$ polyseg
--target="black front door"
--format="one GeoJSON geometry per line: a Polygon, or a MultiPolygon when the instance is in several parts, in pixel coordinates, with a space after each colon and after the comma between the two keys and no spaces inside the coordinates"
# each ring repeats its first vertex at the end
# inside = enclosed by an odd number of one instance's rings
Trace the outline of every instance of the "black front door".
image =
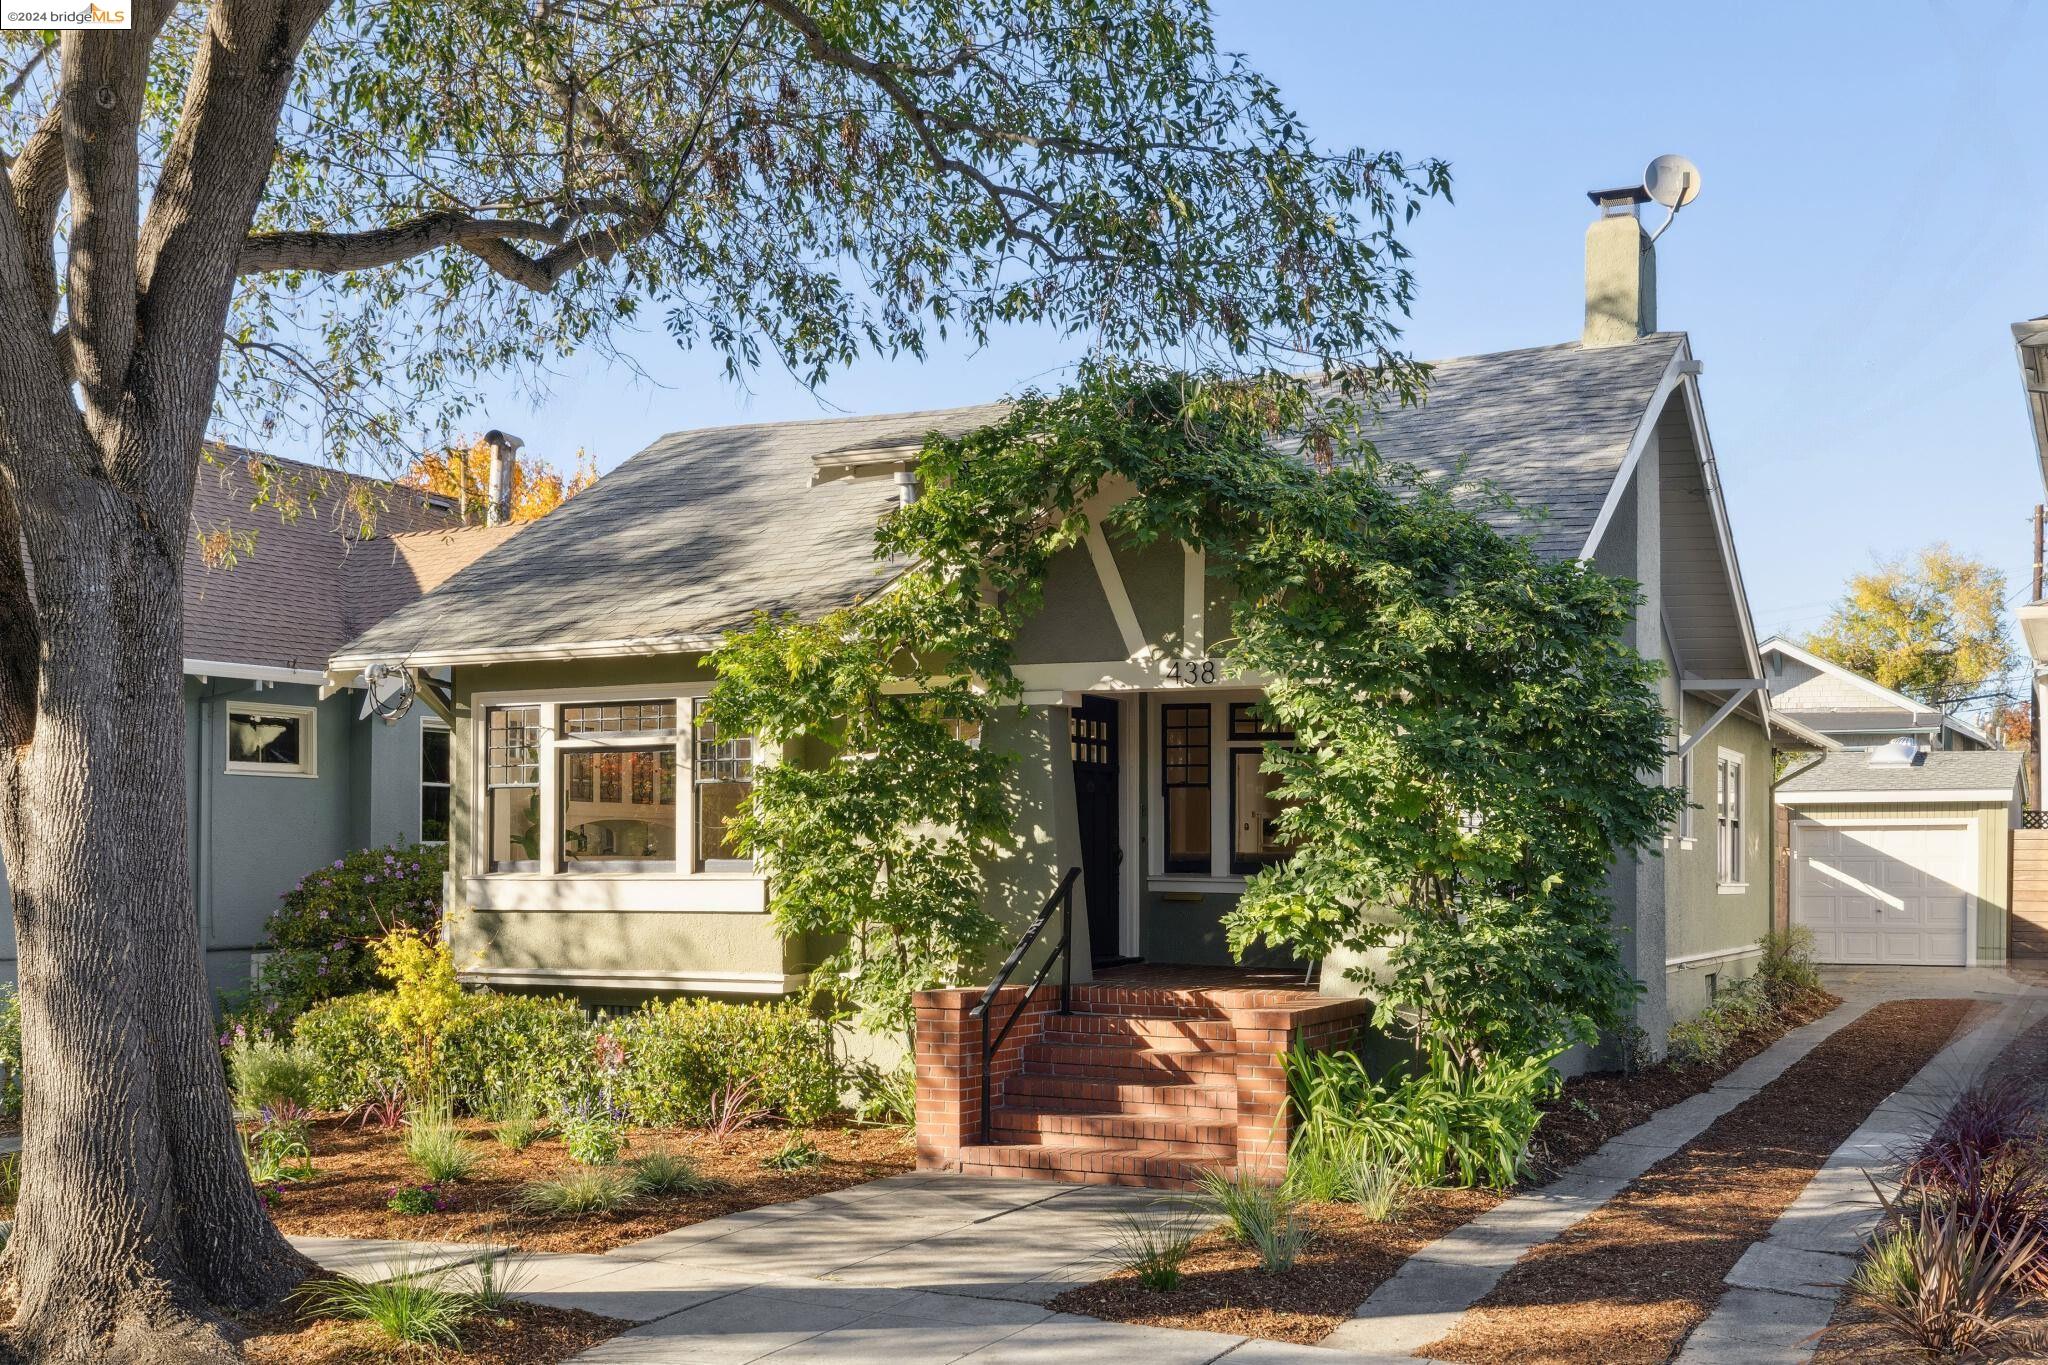
{"type": "Polygon", "coordinates": [[[1118,704],[1112,699],[1090,696],[1070,712],[1070,744],[1089,931],[1093,960],[1098,963],[1119,959],[1120,866],[1123,855],[1120,840],[1118,745],[1118,704]]]}

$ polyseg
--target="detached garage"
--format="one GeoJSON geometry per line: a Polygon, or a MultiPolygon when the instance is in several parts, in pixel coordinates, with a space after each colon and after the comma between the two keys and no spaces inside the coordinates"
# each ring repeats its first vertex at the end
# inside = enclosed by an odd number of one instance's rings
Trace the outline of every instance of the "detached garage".
{"type": "Polygon", "coordinates": [[[1961,965],[2002,963],[2007,951],[2009,840],[2022,808],[2021,753],[2006,751],[1927,751],[1910,739],[1876,750],[1832,753],[1783,777],[1776,787],[1776,804],[1785,811],[1789,853],[1785,879],[1790,923],[1811,929],[1820,962],[1866,965],[1961,965]]]}

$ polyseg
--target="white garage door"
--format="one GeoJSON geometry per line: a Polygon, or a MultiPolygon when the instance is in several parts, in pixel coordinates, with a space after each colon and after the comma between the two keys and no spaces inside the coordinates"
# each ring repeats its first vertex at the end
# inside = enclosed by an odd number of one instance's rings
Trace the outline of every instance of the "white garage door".
{"type": "Polygon", "coordinates": [[[1968,924],[1975,907],[1976,851],[1974,828],[1964,825],[1823,826],[1794,822],[1790,917],[1814,931],[1817,960],[1833,963],[1965,965],[1968,924]]]}

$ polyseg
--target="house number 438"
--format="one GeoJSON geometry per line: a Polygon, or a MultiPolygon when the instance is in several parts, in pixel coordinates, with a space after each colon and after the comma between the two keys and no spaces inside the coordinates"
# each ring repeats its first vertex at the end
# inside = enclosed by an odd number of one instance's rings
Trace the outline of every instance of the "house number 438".
{"type": "Polygon", "coordinates": [[[1214,685],[1219,679],[1219,669],[1216,660],[1206,658],[1169,660],[1166,666],[1167,681],[1182,685],[1214,685]]]}

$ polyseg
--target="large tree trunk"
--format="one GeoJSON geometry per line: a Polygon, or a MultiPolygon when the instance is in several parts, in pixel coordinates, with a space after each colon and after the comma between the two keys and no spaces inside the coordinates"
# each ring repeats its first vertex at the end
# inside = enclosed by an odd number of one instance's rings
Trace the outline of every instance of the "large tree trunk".
{"type": "Polygon", "coordinates": [[[24,1181],[9,1259],[20,1307],[13,1335],[31,1360],[180,1361],[234,1357],[233,1334],[215,1311],[274,1300],[310,1269],[273,1227],[244,1170],[221,1074],[187,870],[180,611],[183,509],[148,509],[97,479],[77,478],[58,526],[31,512],[27,539],[44,543],[36,564],[63,564],[35,584],[43,637],[33,741],[0,757],[0,852],[9,870],[18,943],[24,1043],[24,1181]],[[170,510],[169,530],[151,522],[170,510]]]}

